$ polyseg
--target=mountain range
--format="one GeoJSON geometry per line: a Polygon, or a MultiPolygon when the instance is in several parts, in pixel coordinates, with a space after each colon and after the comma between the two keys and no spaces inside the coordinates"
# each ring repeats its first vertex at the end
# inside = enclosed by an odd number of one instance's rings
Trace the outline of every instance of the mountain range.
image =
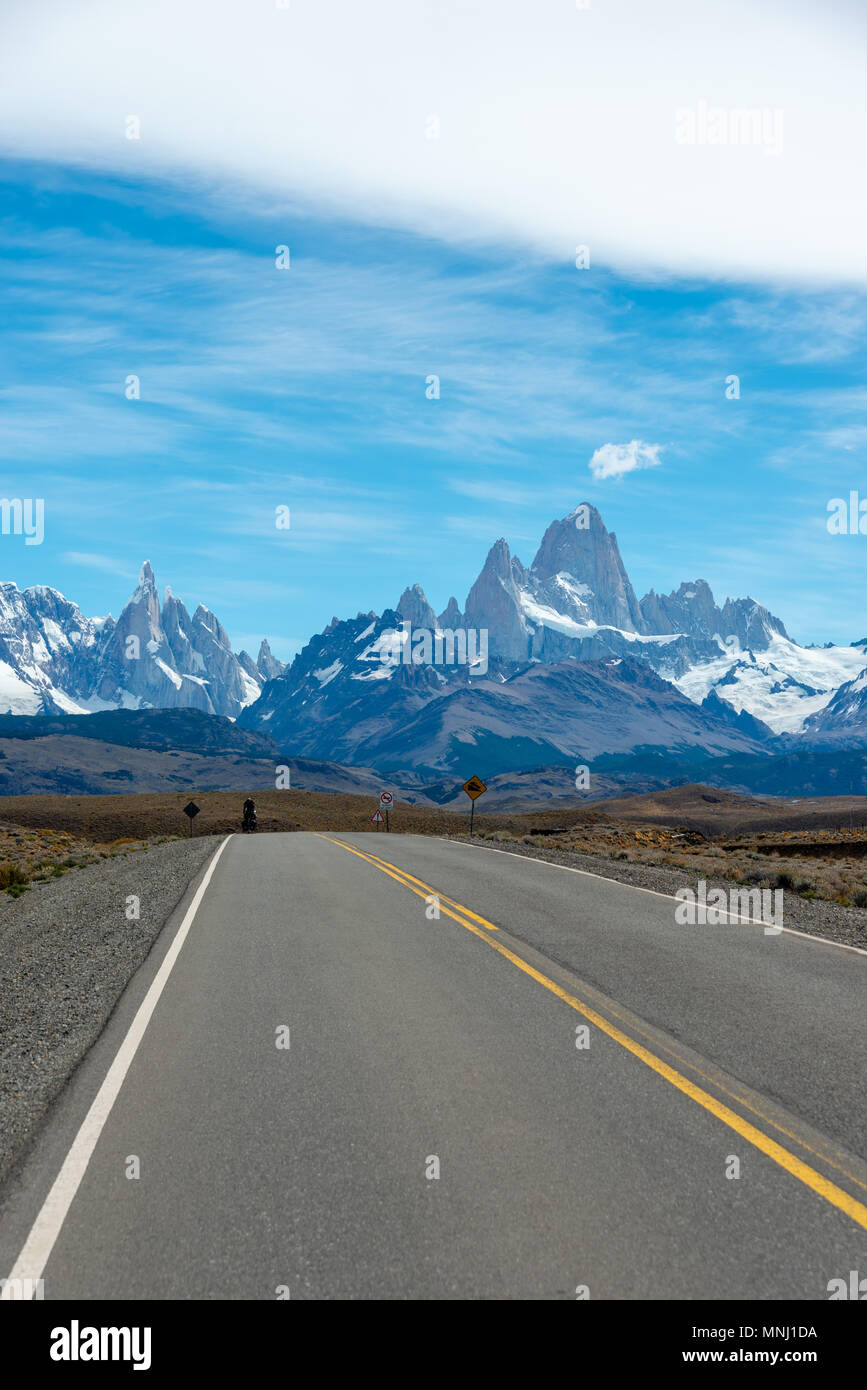
{"type": "Polygon", "coordinates": [[[20,590],[13,582],[0,583],[0,712],[14,714],[84,714],[108,709],[189,708],[233,718],[258,697],[266,681],[283,673],[284,665],[273,657],[264,639],[255,663],[245,651],[234,655],[228,636],[214,614],[200,604],[192,616],[167,586],[161,606],[151,564],[144,562],[136,589],[118,617],[88,618],[57,590],[41,585],[20,590]]]}
{"type": "Polygon", "coordinates": [[[394,609],[331,622],[239,717],[243,727],[264,731],[299,754],[383,768],[455,773],[470,763],[482,775],[662,749],[672,756],[770,753],[837,742],[867,742],[867,645],[803,647],[790,637],[783,623],[753,598],[728,599],[720,608],[705,580],[697,579],[666,595],[651,591],[638,601],[616,544],[595,507],[584,504],[548,527],[529,569],[500,540],[493,545],[462,609],[454,596],[437,616],[419,583],[405,589],[394,609]],[[486,634],[484,662],[414,661],[413,633],[426,630],[435,634],[463,630],[486,634]],[[401,634],[400,659],[394,661],[395,633],[401,634]]]}
{"type": "Polygon", "coordinates": [[[437,616],[419,583],[407,586],[393,609],[333,620],[284,668],[263,641],[255,662],[246,652],[235,653],[218,619],[201,604],[192,615],[167,587],[161,602],[150,563],[143,564],[138,586],[118,618],[88,618],[56,589],[0,584],[0,714],[51,716],[115,710],[190,709],[227,717],[293,757],[391,772],[401,769],[426,778],[508,774],[538,767],[571,767],[597,759],[665,755],[673,760],[768,756],[795,750],[867,746],[867,639],[844,646],[800,646],[774,615],[751,597],[716,602],[707,582],[698,578],[665,595],[651,591],[638,600],[616,543],[595,507],[583,504],[548,527],[529,569],[498,539],[461,607],[454,596],[437,616]]]}

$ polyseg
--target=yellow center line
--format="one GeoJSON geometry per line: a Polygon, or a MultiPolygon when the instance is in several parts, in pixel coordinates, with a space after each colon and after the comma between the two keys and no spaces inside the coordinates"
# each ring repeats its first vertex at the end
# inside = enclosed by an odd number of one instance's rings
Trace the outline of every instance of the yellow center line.
{"type": "Polygon", "coordinates": [[[361,850],[343,841],[335,840],[323,833],[316,832],[319,838],[323,838],[366,860],[409,888],[420,897],[435,896],[440,904],[447,903],[454,911],[446,910],[448,915],[464,925],[468,925],[464,919],[469,917],[489,930],[498,931],[497,926],[478,914],[410,874],[406,871],[381,859],[370,852],[361,850]],[[462,917],[456,917],[454,912],[459,912],[462,917]]]}
{"type": "MultiPolygon", "coordinates": [[[[493,925],[453,900],[447,899],[458,911],[445,910],[447,914],[587,1020],[673,1086],[758,1149],[787,1172],[867,1230],[867,1207],[786,1149],[754,1125],[687,1078],[652,1052],[534,967],[510,949],[464,917],[471,917],[496,931],[493,925]]],[[[419,898],[434,894],[443,902],[443,897],[417,879],[344,841],[320,833],[320,837],[368,862],[413,891],[419,898]],[[420,884],[423,892],[413,884],[420,884]]]]}
{"type": "MultiPolygon", "coordinates": [[[[605,1001],[609,1013],[653,1044],[657,1053],[662,1052],[673,1058],[719,1091],[757,1116],[767,1125],[793,1142],[805,1151],[842,1174],[858,1187],[867,1190],[867,1184],[843,1164],[828,1154],[814,1147],[766,1113],[746,1096],[735,1093],[718,1078],[709,1075],[696,1063],[684,1058],[646,1030],[637,1018],[625,1016],[612,1001],[605,1001]]],[[[444,909],[449,917],[465,926],[469,925],[463,918],[470,916],[490,930],[498,930],[496,925],[466,908],[455,900],[440,894],[406,871],[382,859],[371,851],[364,851],[343,841],[329,840],[380,868],[419,896],[424,896],[411,886],[416,883],[428,893],[437,893],[440,902],[447,902],[463,916],[456,915],[455,911],[444,909]]],[[[322,833],[321,838],[331,839],[322,833]]]]}

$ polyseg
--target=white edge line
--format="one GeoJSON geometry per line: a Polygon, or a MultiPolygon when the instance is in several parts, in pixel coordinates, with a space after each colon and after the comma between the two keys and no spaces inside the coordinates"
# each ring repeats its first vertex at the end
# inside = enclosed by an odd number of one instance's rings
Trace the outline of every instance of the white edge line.
{"type": "MultiPolygon", "coordinates": [[[[609,882],[631,890],[648,893],[675,902],[681,901],[672,895],[638,885],[629,884],[614,878],[529,855],[524,855],[487,846],[456,840],[444,836],[440,838],[445,842],[509,856],[544,864],[548,866],[609,882]]],[[[867,949],[852,946],[791,928],[782,927],[779,932],[793,935],[815,943],[840,949],[867,956],[867,949]]],[[[732,915],[724,909],[713,909],[726,915],[731,921],[748,924],[767,926],[762,920],[732,915]]]]}
{"type": "Polygon", "coordinates": [[[0,1299],[8,1300],[14,1297],[15,1281],[31,1280],[34,1289],[43,1272],[106,1122],[173,967],[191,927],[217,864],[232,835],[228,835],[216,850],[170,946],[128,1030],[32,1227],[8,1280],[0,1290],[0,1299]]]}

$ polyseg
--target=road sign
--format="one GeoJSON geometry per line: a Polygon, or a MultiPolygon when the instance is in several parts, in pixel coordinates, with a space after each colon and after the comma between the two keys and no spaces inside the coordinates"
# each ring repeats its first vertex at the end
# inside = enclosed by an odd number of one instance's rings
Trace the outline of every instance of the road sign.
{"type": "Polygon", "coordinates": [[[473,802],[487,791],[487,787],[478,776],[473,776],[466,782],[461,787],[473,802]]]}
{"type": "Polygon", "coordinates": [[[471,800],[470,839],[473,835],[473,825],[475,800],[486,792],[487,788],[481,779],[477,776],[473,776],[466,782],[462,784],[462,788],[471,800]]]}
{"type": "Polygon", "coordinates": [[[393,793],[386,791],[380,793],[380,808],[390,808],[393,804],[393,793]]]}
{"type": "Polygon", "coordinates": [[[382,823],[384,818],[378,809],[371,818],[373,823],[382,823]]]}
{"type": "Polygon", "coordinates": [[[193,829],[193,819],[199,812],[200,809],[192,800],[183,808],[184,814],[188,815],[190,824],[189,829],[190,837],[192,837],[193,829]]]}

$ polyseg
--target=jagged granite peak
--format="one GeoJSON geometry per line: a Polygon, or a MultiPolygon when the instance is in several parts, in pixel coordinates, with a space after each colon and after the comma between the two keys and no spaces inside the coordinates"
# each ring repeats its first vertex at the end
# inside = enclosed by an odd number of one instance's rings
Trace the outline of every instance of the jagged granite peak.
{"type": "MultiPolygon", "coordinates": [[[[523,614],[521,600],[521,591],[516,581],[509,547],[505,539],[501,538],[490,549],[484,567],[468,594],[465,606],[464,619],[467,628],[489,631],[489,649],[492,654],[510,660],[524,660],[528,658],[531,630],[523,614]]],[[[519,573],[523,575],[523,569],[518,561],[519,573]]]]}
{"type": "Polygon", "coordinates": [[[174,708],[188,706],[212,713],[216,712],[203,681],[191,676],[185,668],[191,665],[191,645],[184,629],[184,619],[189,620],[182,605],[170,594],[167,605],[168,633],[164,626],[154,574],[150,562],[144,561],[137,588],[123,609],[114,628],[104,636],[99,648],[94,693],[102,706],[174,708]],[[173,638],[181,664],[180,670],[168,634],[173,638]]]}
{"type": "Polygon", "coordinates": [[[640,601],[646,632],[659,633],[683,633],[689,636],[707,639],[736,637],[741,648],[758,651],[766,650],[776,634],[788,639],[784,624],[752,598],[728,600],[721,609],[716,605],[712,591],[705,580],[699,579],[682,583],[678,589],[667,595],[657,595],[653,589],[640,601]]]}
{"type": "Polygon", "coordinates": [[[437,620],[440,629],[456,630],[464,625],[464,619],[455,597],[451,596],[445,609],[439,616],[437,620]]]}
{"type": "Polygon", "coordinates": [[[432,631],[436,626],[436,616],[421,586],[417,583],[411,587],[404,590],[397,604],[397,610],[403,620],[408,620],[413,628],[423,628],[432,631]]]}
{"type": "Polygon", "coordinates": [[[274,679],[282,674],[285,668],[284,664],[273,656],[267,639],[263,639],[260,645],[256,666],[260,676],[266,680],[274,679]]]}
{"type": "Polygon", "coordinates": [[[168,586],[165,591],[161,619],[164,633],[171,652],[175,667],[181,674],[198,675],[203,674],[204,664],[200,654],[196,652],[191,636],[192,622],[183,602],[174,595],[168,586]]]}
{"type": "Polygon", "coordinates": [[[243,670],[257,685],[261,684],[262,675],[252,657],[243,649],[236,654],[236,659],[239,665],[243,670]]]}
{"type": "Polygon", "coordinates": [[[776,634],[788,640],[788,635],[782,622],[754,599],[749,597],[742,599],[727,599],[721,611],[722,636],[736,636],[741,647],[756,650],[765,650],[770,644],[776,634]]]}
{"type": "Polygon", "coordinates": [[[527,571],[502,538],[490,551],[484,568],[466,600],[465,622],[468,628],[487,629],[490,654],[501,659],[556,661],[569,654],[589,656],[584,647],[599,636],[599,628],[613,630],[603,638],[603,650],[620,653],[624,640],[645,630],[640,608],[622,563],[614,534],[607,532],[596,509],[584,503],[567,516],[549,525],[531,568],[527,571]]]}
{"type": "Polygon", "coordinates": [[[194,612],[192,620],[193,624],[211,635],[218,644],[225,649],[231,650],[231,644],[228,635],[214,614],[205,605],[199,604],[194,612]]]}
{"type": "Polygon", "coordinates": [[[584,600],[586,615],[594,622],[633,632],[645,631],[640,607],[621,558],[615,533],[608,532],[597,509],[589,504],[583,503],[567,516],[549,524],[529,572],[538,585],[547,586],[562,576],[577,582],[577,596],[584,600]]]}
{"type": "MultiPolygon", "coordinates": [[[[235,713],[259,696],[262,681],[253,676],[240,665],[232,650],[228,634],[211,611],[200,603],[193,616],[190,633],[192,645],[200,665],[200,671],[219,694],[221,704],[228,704],[235,713]]],[[[228,709],[215,709],[215,713],[229,713],[228,709]]]]}
{"type": "Polygon", "coordinates": [[[111,708],[190,708],[234,718],[259,695],[264,679],[252,663],[252,671],[232,653],[227,635],[216,618],[201,606],[192,620],[181,600],[167,587],[161,607],[152,565],[147,560],[141,567],[137,586],[118,618],[89,619],[58,591],[39,585],[22,592],[13,584],[0,584],[0,709],[22,714],[79,714],[111,708]]]}
{"type": "Polygon", "coordinates": [[[659,595],[652,589],[639,602],[647,631],[658,634],[681,632],[712,637],[719,628],[719,612],[709,585],[702,578],[691,582],[685,582],[669,595],[659,595]]]}

